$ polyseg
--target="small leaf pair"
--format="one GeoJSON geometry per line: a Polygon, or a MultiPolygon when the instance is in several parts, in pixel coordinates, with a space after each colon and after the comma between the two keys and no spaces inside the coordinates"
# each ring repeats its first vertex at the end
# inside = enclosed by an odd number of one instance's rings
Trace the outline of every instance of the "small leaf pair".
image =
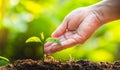
{"type": "Polygon", "coordinates": [[[42,33],[40,33],[40,38],[35,36],[31,37],[25,41],[27,42],[25,43],[34,42],[40,42],[40,43],[44,41],[46,41],[43,43],[47,42],[51,42],[56,43],[60,45],[61,45],[61,43],[58,39],[54,38],[52,38],[50,37],[45,40],[44,39],[44,34],[42,33]]]}

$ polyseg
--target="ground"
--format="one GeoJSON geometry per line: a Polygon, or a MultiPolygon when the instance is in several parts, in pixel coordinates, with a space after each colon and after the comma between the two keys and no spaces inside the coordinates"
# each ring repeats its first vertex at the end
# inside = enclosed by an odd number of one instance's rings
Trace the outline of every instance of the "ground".
{"type": "Polygon", "coordinates": [[[5,68],[0,70],[120,70],[120,62],[109,63],[107,62],[102,62],[96,63],[98,62],[93,62],[86,60],[72,61],[67,62],[53,61],[55,60],[49,61],[44,61],[44,62],[40,60],[34,61],[36,60],[29,59],[26,59],[22,60],[18,60],[14,62],[14,63],[9,65],[5,67],[3,67],[5,68]]]}

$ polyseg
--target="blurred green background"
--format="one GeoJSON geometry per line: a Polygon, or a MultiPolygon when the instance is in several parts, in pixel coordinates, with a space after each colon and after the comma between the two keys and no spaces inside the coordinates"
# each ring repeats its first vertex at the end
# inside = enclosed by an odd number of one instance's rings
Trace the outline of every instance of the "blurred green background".
{"type": "MultiPolygon", "coordinates": [[[[96,3],[102,0],[0,0],[0,56],[2,56],[6,57],[12,61],[14,60],[21,59],[30,58],[35,59],[39,59],[39,51],[40,53],[39,47],[29,47],[27,46],[29,45],[25,44],[25,40],[32,36],[39,36],[39,33],[44,32],[46,38],[50,36],[53,31],[58,27],[66,15],[75,8],[88,6],[96,3]]],[[[108,24],[106,24],[97,30],[92,37],[83,44],[82,45],[73,47],[53,54],[52,55],[56,60],[66,61],[72,58],[76,60],[85,59],[99,62],[100,61],[107,61],[112,62],[120,59],[120,21],[115,21],[108,24]]]]}

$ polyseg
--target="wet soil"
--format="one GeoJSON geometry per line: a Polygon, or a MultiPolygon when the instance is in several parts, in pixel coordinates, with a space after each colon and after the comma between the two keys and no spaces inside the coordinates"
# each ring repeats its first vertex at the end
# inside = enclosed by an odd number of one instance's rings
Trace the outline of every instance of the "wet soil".
{"type": "Polygon", "coordinates": [[[102,62],[96,63],[98,62],[93,62],[86,60],[72,61],[67,62],[63,63],[65,62],[55,61],[46,61],[42,62],[41,60],[36,61],[31,59],[27,59],[23,60],[18,60],[14,62],[14,63],[7,66],[3,69],[0,70],[120,70],[120,62],[109,63],[107,62],[102,62]]]}

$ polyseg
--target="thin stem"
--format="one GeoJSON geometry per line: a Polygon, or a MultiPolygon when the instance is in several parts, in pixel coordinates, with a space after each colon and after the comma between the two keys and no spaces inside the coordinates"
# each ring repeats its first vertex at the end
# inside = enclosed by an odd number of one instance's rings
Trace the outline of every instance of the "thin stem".
{"type": "Polygon", "coordinates": [[[41,52],[42,50],[42,59],[41,59],[44,63],[44,44],[43,42],[41,48],[42,48],[41,52]]]}

